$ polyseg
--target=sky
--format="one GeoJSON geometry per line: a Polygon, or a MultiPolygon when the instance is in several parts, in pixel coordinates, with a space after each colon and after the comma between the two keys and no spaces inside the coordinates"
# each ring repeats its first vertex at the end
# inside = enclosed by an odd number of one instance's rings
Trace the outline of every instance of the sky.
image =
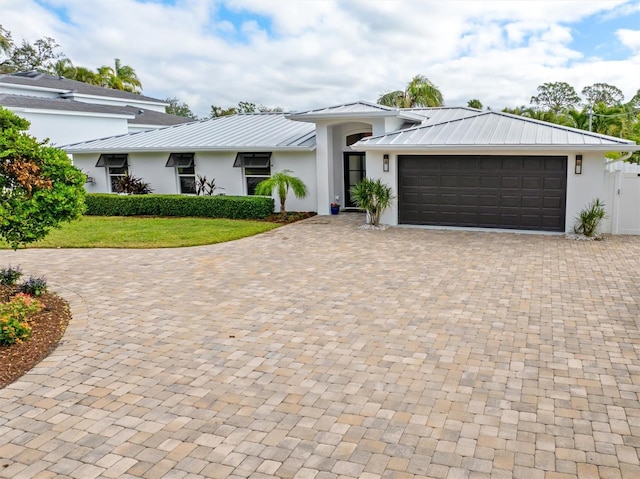
{"type": "Polygon", "coordinates": [[[13,39],[33,41],[44,36],[55,38],[62,53],[76,65],[93,68],[113,62],[114,57],[135,69],[143,85],[143,94],[162,99],[174,96],[187,103],[198,116],[208,116],[211,105],[230,107],[242,100],[295,112],[365,99],[374,103],[382,93],[401,89],[417,74],[425,75],[441,90],[446,106],[464,106],[472,98],[493,109],[528,105],[538,86],[546,82],[568,82],[580,93],[585,86],[603,82],[618,86],[629,100],[640,88],[640,0],[525,0],[483,1],[367,0],[0,0],[0,24],[12,33],[13,39]]]}

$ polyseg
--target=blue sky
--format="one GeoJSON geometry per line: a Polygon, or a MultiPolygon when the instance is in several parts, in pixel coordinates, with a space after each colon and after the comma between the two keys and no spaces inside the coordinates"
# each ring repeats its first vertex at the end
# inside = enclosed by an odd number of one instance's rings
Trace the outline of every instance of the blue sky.
{"type": "Polygon", "coordinates": [[[207,115],[211,105],[231,106],[242,100],[296,111],[361,99],[373,101],[383,92],[402,88],[415,74],[427,75],[442,91],[446,105],[463,105],[474,97],[495,109],[526,104],[543,82],[566,81],[579,91],[585,86],[601,81],[618,86],[629,99],[640,87],[640,0],[417,1],[413,0],[172,0],[0,0],[1,23],[18,40],[25,38],[31,41],[46,35],[56,39],[65,55],[78,65],[94,68],[112,62],[115,57],[136,69],[147,95],[162,98],[178,96],[200,115],[207,115]]]}

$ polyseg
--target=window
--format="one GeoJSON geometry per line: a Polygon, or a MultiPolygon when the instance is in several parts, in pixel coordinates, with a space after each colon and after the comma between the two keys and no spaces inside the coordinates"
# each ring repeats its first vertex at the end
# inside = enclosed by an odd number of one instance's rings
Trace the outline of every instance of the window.
{"type": "Polygon", "coordinates": [[[196,194],[196,179],[195,172],[194,153],[171,153],[165,167],[174,167],[178,178],[180,193],[185,194],[196,194]]]}
{"type": "Polygon", "coordinates": [[[121,178],[128,174],[128,154],[101,154],[97,163],[96,162],[96,167],[102,167],[106,168],[110,186],[110,192],[116,192],[115,183],[121,178]]]}
{"type": "Polygon", "coordinates": [[[256,153],[238,153],[233,167],[243,167],[246,184],[246,189],[247,195],[254,195],[256,186],[266,178],[271,177],[270,164],[271,152],[258,152],[256,153]]]}

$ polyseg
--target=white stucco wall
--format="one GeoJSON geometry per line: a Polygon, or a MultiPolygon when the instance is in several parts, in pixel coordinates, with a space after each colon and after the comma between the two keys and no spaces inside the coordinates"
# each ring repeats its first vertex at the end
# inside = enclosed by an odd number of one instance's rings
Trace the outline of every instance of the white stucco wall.
{"type": "MultiPolygon", "coordinates": [[[[291,174],[299,178],[307,185],[308,193],[306,199],[297,199],[291,191],[288,197],[286,206],[289,211],[317,211],[317,191],[315,153],[311,151],[275,151],[271,158],[271,172],[275,173],[286,169],[293,170],[291,174]]],[[[224,194],[234,196],[246,196],[246,183],[242,168],[233,167],[237,152],[195,152],[195,172],[211,180],[215,178],[216,185],[225,189],[217,190],[215,194],[224,194]]],[[[170,152],[146,153],[133,153],[128,154],[129,173],[151,184],[154,194],[177,194],[180,189],[175,168],[165,167],[170,152]]],[[[95,167],[100,154],[74,154],[74,164],[95,179],[96,184],[86,184],[86,190],[91,193],[101,193],[110,192],[106,168],[95,167]]],[[[279,202],[276,198],[276,211],[279,211],[279,202]]]]}
{"type": "Polygon", "coordinates": [[[58,114],[54,112],[43,112],[23,111],[19,109],[8,108],[19,116],[28,120],[31,124],[29,132],[40,140],[50,139],[51,143],[58,146],[128,133],[127,118],[123,116],[107,117],[81,114],[77,115],[67,113],[63,114],[58,114]]]}
{"type": "MultiPolygon", "coordinates": [[[[586,152],[538,151],[502,151],[498,153],[507,156],[515,155],[550,156],[567,156],[567,187],[565,228],[567,232],[573,231],[575,218],[583,208],[595,198],[599,198],[606,201],[607,195],[604,161],[604,154],[600,152],[586,152]],[[583,165],[582,174],[575,175],[575,154],[583,154],[583,165]]],[[[425,151],[388,152],[390,159],[389,172],[383,172],[383,152],[371,151],[367,153],[367,177],[374,179],[380,178],[391,187],[396,198],[392,207],[387,210],[381,220],[384,224],[398,225],[398,205],[397,201],[398,187],[397,158],[398,154],[405,155],[426,155],[425,151]]],[[[491,154],[497,154],[493,152],[474,152],[429,151],[428,154],[438,155],[491,154]]],[[[610,221],[604,223],[602,231],[606,233],[611,231],[610,221]]],[[[610,205],[606,205],[609,210],[610,205]]]]}

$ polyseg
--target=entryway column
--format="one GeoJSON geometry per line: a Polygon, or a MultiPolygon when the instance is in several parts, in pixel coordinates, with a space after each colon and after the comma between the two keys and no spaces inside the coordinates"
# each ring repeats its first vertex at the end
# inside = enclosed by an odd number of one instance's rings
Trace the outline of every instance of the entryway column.
{"type": "Polygon", "coordinates": [[[316,160],[317,182],[317,213],[320,215],[330,215],[330,204],[333,200],[333,172],[332,149],[332,127],[318,123],[316,125],[316,160]]]}

